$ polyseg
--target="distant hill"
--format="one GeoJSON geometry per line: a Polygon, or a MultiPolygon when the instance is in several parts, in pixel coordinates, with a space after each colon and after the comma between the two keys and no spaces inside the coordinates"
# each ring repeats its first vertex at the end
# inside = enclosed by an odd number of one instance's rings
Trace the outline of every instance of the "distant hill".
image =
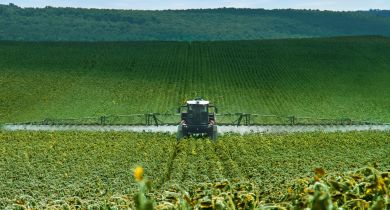
{"type": "Polygon", "coordinates": [[[289,9],[277,10],[224,8],[218,9],[176,10],[152,11],[128,10],[85,9],[48,7],[44,8],[22,8],[11,4],[9,5],[0,5],[0,40],[56,41],[115,41],[138,40],[182,40],[186,41],[197,40],[241,40],[314,37],[368,35],[375,35],[390,36],[390,11],[375,10],[351,12],[340,12],[309,10],[297,10],[289,9]]]}

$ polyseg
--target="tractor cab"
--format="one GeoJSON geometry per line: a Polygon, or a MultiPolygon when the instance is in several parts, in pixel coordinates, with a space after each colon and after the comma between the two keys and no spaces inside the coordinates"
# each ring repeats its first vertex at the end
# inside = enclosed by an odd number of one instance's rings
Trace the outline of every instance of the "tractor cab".
{"type": "Polygon", "coordinates": [[[214,113],[215,111],[215,107],[210,105],[208,101],[202,99],[200,100],[193,100],[187,101],[185,106],[182,106],[180,111],[178,112],[182,114],[182,120],[186,121],[186,124],[195,125],[207,125],[211,120],[214,121],[215,117],[214,113]],[[210,109],[214,108],[214,112],[210,109]]]}
{"type": "Polygon", "coordinates": [[[179,107],[178,111],[181,115],[181,121],[178,130],[178,139],[180,139],[191,134],[206,134],[213,138],[211,139],[216,139],[216,133],[215,116],[217,109],[215,106],[211,105],[209,101],[204,100],[201,98],[195,98],[197,99],[187,101],[185,105],[179,107]],[[213,137],[213,132],[215,133],[215,137],[213,137]]]}

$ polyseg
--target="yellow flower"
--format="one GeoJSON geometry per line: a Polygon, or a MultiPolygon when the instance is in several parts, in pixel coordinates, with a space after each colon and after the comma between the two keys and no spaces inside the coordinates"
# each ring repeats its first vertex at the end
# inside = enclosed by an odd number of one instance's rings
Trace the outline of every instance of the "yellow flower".
{"type": "Polygon", "coordinates": [[[136,180],[137,181],[139,182],[143,180],[143,176],[144,170],[141,166],[137,166],[135,170],[134,171],[134,176],[136,180]]]}
{"type": "Polygon", "coordinates": [[[383,190],[385,185],[385,184],[382,178],[379,178],[377,182],[377,186],[379,190],[383,190]]]}
{"type": "Polygon", "coordinates": [[[290,187],[287,189],[288,193],[292,193],[293,191],[294,190],[290,187]]]}

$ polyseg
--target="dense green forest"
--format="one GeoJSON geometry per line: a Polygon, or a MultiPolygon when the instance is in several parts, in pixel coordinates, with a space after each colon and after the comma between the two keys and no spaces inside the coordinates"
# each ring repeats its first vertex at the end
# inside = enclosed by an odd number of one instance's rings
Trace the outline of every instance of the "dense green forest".
{"type": "Polygon", "coordinates": [[[0,5],[0,40],[51,41],[116,41],[139,40],[237,40],[260,39],[289,38],[363,35],[377,35],[390,36],[390,11],[373,10],[367,11],[345,12],[320,11],[316,10],[299,10],[287,9],[277,10],[224,8],[215,9],[177,10],[153,11],[64,8],[55,8],[51,7],[41,8],[22,8],[12,4],[8,5],[0,5]]]}

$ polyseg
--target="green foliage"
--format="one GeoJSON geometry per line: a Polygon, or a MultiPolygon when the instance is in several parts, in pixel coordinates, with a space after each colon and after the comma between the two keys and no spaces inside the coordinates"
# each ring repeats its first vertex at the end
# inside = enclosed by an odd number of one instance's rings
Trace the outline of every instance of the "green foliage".
{"type": "Polygon", "coordinates": [[[390,171],[383,172],[371,167],[365,167],[349,173],[342,173],[328,174],[322,177],[309,177],[297,180],[289,189],[286,196],[282,200],[286,203],[291,203],[300,209],[307,207],[314,209],[322,209],[327,210],[340,209],[387,209],[390,205],[389,197],[390,193],[389,189],[390,185],[390,171]]]}
{"type": "Polygon", "coordinates": [[[75,132],[67,133],[0,133],[0,167],[2,172],[0,176],[0,210],[10,203],[33,207],[44,206],[55,208],[78,205],[83,207],[104,206],[132,205],[133,196],[139,186],[132,175],[132,168],[137,165],[143,165],[146,171],[153,171],[154,174],[147,174],[153,181],[154,187],[159,187],[163,180],[164,175],[168,173],[168,160],[164,155],[173,153],[175,143],[171,135],[153,134],[93,133],[79,133],[75,132]]]}
{"type": "Polygon", "coordinates": [[[194,209],[256,209],[260,210],[271,209],[285,210],[302,209],[334,210],[339,209],[368,209],[377,210],[388,209],[390,206],[390,201],[389,197],[390,193],[390,172],[382,172],[370,167],[365,167],[352,172],[327,174],[320,178],[316,176],[294,180],[288,189],[280,195],[282,198],[272,203],[266,203],[256,187],[249,182],[239,180],[202,183],[197,183],[192,186],[187,187],[188,191],[177,191],[173,188],[168,191],[164,191],[162,196],[155,195],[163,198],[157,202],[162,203],[154,208],[158,209],[185,209],[176,204],[183,202],[187,203],[194,209]]]}
{"type": "Polygon", "coordinates": [[[47,118],[74,118],[118,114],[146,113],[174,111],[184,100],[199,96],[209,99],[218,106],[220,112],[241,112],[287,116],[292,115],[305,117],[334,118],[347,117],[358,120],[367,120],[390,121],[390,85],[390,39],[377,37],[350,37],[344,38],[216,42],[131,42],[83,43],[76,42],[50,43],[0,42],[0,122],[38,121],[47,118]]]}
{"type": "Polygon", "coordinates": [[[172,206],[187,208],[215,205],[220,208],[238,206],[256,207],[265,206],[270,203],[276,203],[280,206],[297,205],[305,206],[314,205],[329,205],[328,195],[332,195],[332,206],[360,205],[367,201],[373,201],[370,205],[382,206],[389,202],[386,196],[378,196],[388,192],[389,177],[377,171],[389,169],[390,155],[390,134],[385,132],[313,133],[286,135],[224,135],[214,144],[205,139],[187,139],[177,143],[173,135],[164,134],[69,132],[0,132],[0,167],[2,171],[0,178],[0,208],[9,207],[13,208],[24,207],[40,209],[44,207],[52,209],[100,207],[104,209],[110,209],[130,207],[135,209],[137,201],[144,207],[154,201],[154,206],[160,208],[172,206]],[[143,166],[147,179],[133,178],[134,166],[143,166]],[[354,175],[348,176],[339,175],[349,171],[354,171],[366,165],[376,166],[379,170],[371,168],[359,170],[354,175]],[[351,202],[346,202],[340,194],[347,196],[351,202]],[[316,171],[315,177],[312,170],[316,171]]]}
{"type": "Polygon", "coordinates": [[[117,41],[140,40],[234,40],[288,38],[365,35],[390,35],[390,21],[389,17],[390,11],[372,11],[338,12],[311,10],[297,10],[289,9],[277,10],[224,8],[218,9],[148,11],[132,10],[105,10],[91,9],[57,8],[50,7],[42,8],[20,8],[14,5],[0,5],[0,40],[58,41],[117,41]]]}

